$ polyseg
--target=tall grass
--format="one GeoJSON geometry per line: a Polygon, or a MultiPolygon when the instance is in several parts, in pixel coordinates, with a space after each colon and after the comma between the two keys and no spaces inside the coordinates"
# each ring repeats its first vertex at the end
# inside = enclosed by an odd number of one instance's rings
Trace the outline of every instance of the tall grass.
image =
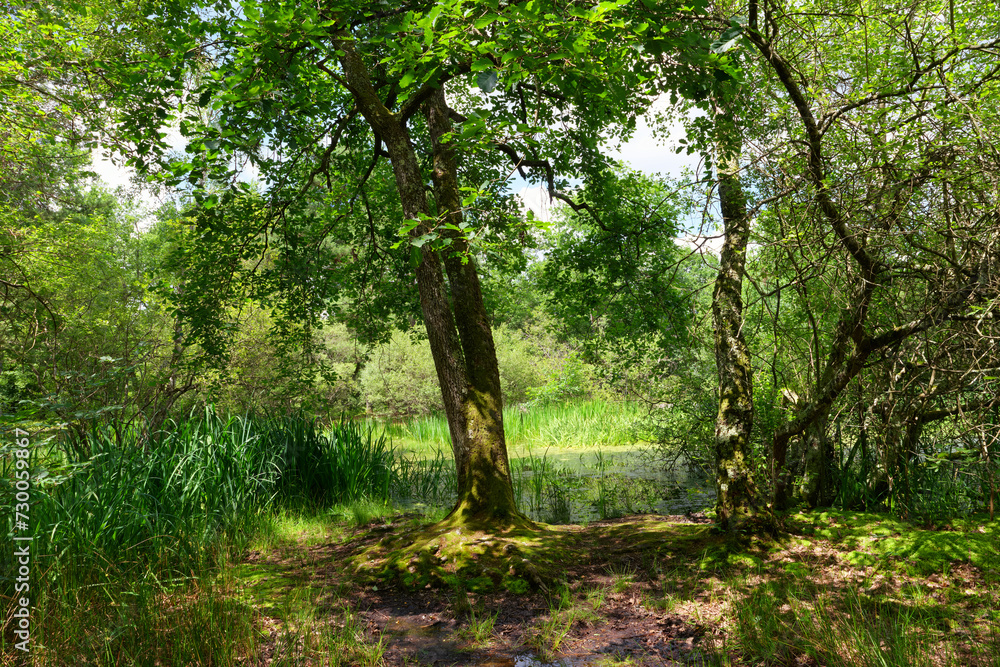
{"type": "MultiPolygon", "coordinates": [[[[354,423],[342,422],[323,434],[313,420],[300,416],[278,418],[224,417],[207,408],[143,444],[138,431],[118,432],[97,424],[83,436],[68,436],[45,451],[37,450],[31,464],[33,478],[52,481],[33,490],[29,515],[33,532],[31,589],[36,606],[32,640],[41,655],[53,656],[47,664],[191,664],[234,664],[237,654],[254,650],[253,609],[229,599],[214,582],[220,565],[245,548],[265,515],[277,505],[325,504],[369,498],[387,499],[394,479],[393,453],[386,441],[354,423]],[[198,620],[211,617],[239,630],[217,645],[195,637],[207,627],[198,620]]],[[[9,610],[14,593],[12,550],[3,550],[0,557],[0,596],[9,610]]],[[[0,484],[11,485],[13,457],[0,458],[0,484]]],[[[0,495],[0,511],[13,518],[13,493],[6,487],[0,495]]],[[[6,626],[0,645],[10,650],[11,635],[6,626]]]]}
{"type": "Polygon", "coordinates": [[[315,422],[295,417],[287,417],[279,421],[272,421],[266,437],[271,441],[263,448],[268,451],[284,450],[282,477],[279,481],[279,491],[289,498],[297,496],[321,504],[350,502],[362,499],[387,499],[395,480],[395,454],[384,434],[376,436],[374,430],[345,419],[321,434],[315,422]]]}
{"type": "MultiPolygon", "coordinates": [[[[516,407],[504,411],[505,431],[515,496],[522,511],[534,519],[554,523],[606,518],[641,512],[655,511],[661,495],[660,481],[636,477],[624,469],[628,466],[613,454],[614,449],[642,443],[644,434],[636,426],[642,423],[642,407],[636,404],[591,400],[563,404],[537,405],[525,411],[516,407]],[[573,448],[580,452],[580,466],[562,464],[558,460],[573,448]],[[593,461],[584,460],[584,456],[597,458],[593,461]]],[[[448,425],[444,416],[430,416],[384,425],[385,430],[403,455],[399,461],[397,498],[403,505],[448,509],[454,501],[456,485],[448,425]]]]}
{"type": "Polygon", "coordinates": [[[799,600],[781,587],[762,586],[734,603],[735,613],[733,631],[735,643],[732,647],[750,664],[797,664],[805,656],[815,664],[848,667],[912,667],[937,664],[936,648],[919,622],[905,606],[866,599],[855,590],[848,590],[840,600],[820,595],[811,601],[799,600]]]}
{"type": "Polygon", "coordinates": [[[395,491],[396,499],[403,503],[420,504],[431,507],[443,507],[451,505],[455,501],[457,490],[457,476],[454,458],[449,455],[445,455],[443,449],[437,449],[431,459],[424,459],[417,457],[400,457],[397,461],[395,491]]]}
{"type": "Polygon", "coordinates": [[[886,511],[894,515],[929,524],[942,523],[954,518],[988,510],[996,496],[994,482],[1000,473],[1000,464],[995,460],[983,460],[976,451],[958,460],[946,459],[941,453],[904,458],[890,471],[880,473],[874,456],[856,456],[856,450],[851,450],[845,465],[838,472],[838,493],[834,504],[844,509],[864,509],[868,511],[886,511]],[[889,485],[887,479],[892,479],[894,483],[889,485]]]}
{"type": "MultiPolygon", "coordinates": [[[[642,407],[633,403],[590,400],[548,405],[528,406],[512,406],[504,409],[504,429],[508,448],[591,448],[630,445],[644,438],[635,428],[642,415],[642,407]]],[[[442,414],[415,418],[403,422],[379,424],[395,444],[426,458],[433,457],[435,450],[450,450],[450,434],[446,418],[442,414]]]]}
{"type": "Polygon", "coordinates": [[[563,448],[597,448],[632,444],[643,438],[636,430],[636,425],[642,416],[642,409],[637,403],[590,400],[551,405],[534,406],[529,409],[517,408],[505,411],[504,419],[505,431],[508,435],[508,443],[514,446],[549,446],[563,448]]]}

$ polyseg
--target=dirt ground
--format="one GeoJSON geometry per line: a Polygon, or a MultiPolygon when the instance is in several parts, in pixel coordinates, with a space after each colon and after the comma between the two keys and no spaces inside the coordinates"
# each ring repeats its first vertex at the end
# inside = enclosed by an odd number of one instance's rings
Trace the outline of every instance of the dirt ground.
{"type": "MultiPolygon", "coordinates": [[[[313,591],[314,617],[342,618],[346,609],[353,615],[361,642],[382,645],[381,665],[476,665],[494,667],[673,665],[717,664],[721,661],[748,665],[726,649],[730,623],[745,588],[790,577],[814,590],[867,590],[891,594],[919,582],[933,597],[935,589],[971,585],[983,575],[968,563],[936,579],[877,573],[885,570],[849,562],[860,551],[842,552],[821,542],[793,536],[777,542],[748,544],[734,560],[703,515],[630,517],[565,528],[549,543],[542,541],[518,553],[548,564],[548,581],[514,593],[497,584],[478,591],[460,586],[405,585],[400,581],[358,572],[358,561],[371,561],[370,573],[378,570],[381,545],[415,527],[414,517],[387,518],[350,531],[347,538],[309,545],[289,545],[267,553],[249,552],[245,562],[270,568],[272,581],[313,591]]],[[[264,625],[276,645],[283,612],[276,607],[262,609],[264,625]]],[[[801,655],[781,664],[816,665],[816,661],[801,655]]],[[[813,528],[798,527],[800,534],[815,532],[813,528]]]]}

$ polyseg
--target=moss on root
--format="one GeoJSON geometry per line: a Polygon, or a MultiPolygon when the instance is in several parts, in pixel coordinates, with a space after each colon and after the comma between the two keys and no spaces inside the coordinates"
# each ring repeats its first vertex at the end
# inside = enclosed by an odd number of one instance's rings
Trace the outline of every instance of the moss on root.
{"type": "Polygon", "coordinates": [[[448,520],[388,536],[353,556],[352,568],[357,574],[388,583],[397,583],[409,589],[435,587],[481,592],[505,590],[515,593],[526,593],[533,590],[549,591],[567,583],[567,570],[586,566],[595,554],[611,553],[625,557],[668,557],[683,553],[706,568],[728,567],[732,549],[725,536],[717,533],[708,526],[678,525],[648,517],[637,517],[588,527],[532,524],[530,528],[516,526],[501,530],[485,530],[466,524],[456,526],[448,520]]]}
{"type": "Polygon", "coordinates": [[[397,581],[409,588],[432,586],[454,588],[484,592],[505,589],[512,592],[526,592],[532,589],[547,590],[565,580],[565,563],[579,552],[579,537],[572,528],[530,523],[530,528],[515,524],[503,530],[485,529],[473,523],[463,522],[458,525],[448,519],[439,523],[401,535],[391,536],[358,554],[353,561],[356,572],[383,579],[397,581]]]}

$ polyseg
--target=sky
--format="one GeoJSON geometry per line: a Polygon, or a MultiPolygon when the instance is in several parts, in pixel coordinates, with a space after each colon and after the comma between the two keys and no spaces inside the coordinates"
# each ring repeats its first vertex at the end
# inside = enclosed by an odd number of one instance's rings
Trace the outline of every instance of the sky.
{"type": "MultiPolygon", "coordinates": [[[[628,142],[618,148],[609,147],[609,155],[621,160],[632,168],[651,175],[658,173],[666,177],[681,178],[686,170],[697,171],[700,165],[700,156],[676,152],[677,140],[685,135],[680,123],[671,124],[668,132],[655,135],[646,118],[640,118],[637,123],[636,131],[628,142]]],[[[554,206],[542,186],[530,186],[519,177],[512,182],[511,189],[517,193],[526,208],[532,210],[536,218],[549,221],[554,206]]],[[[94,170],[111,189],[119,187],[134,189],[134,170],[115,164],[96,149],[93,156],[94,170]]],[[[140,201],[151,212],[159,206],[160,200],[149,188],[140,188],[140,201]]],[[[668,103],[664,97],[654,103],[654,110],[663,110],[668,103]]],[[[168,140],[180,147],[183,140],[177,132],[175,137],[168,136],[168,140]]],[[[709,249],[714,250],[717,244],[709,241],[709,249]]],[[[151,224],[152,217],[147,217],[146,224],[151,224]]],[[[687,244],[695,243],[697,239],[690,239],[687,244]]]]}
{"type": "MultiPolygon", "coordinates": [[[[680,179],[691,172],[699,176],[703,167],[700,155],[676,152],[677,141],[685,136],[683,126],[678,122],[672,123],[666,132],[655,133],[645,118],[639,118],[636,130],[631,139],[617,150],[611,149],[608,154],[626,163],[632,168],[650,175],[659,174],[667,178],[680,179]]],[[[519,179],[514,186],[526,209],[531,209],[537,219],[549,220],[554,207],[558,207],[560,203],[552,204],[543,186],[530,186],[519,179]]],[[[717,257],[721,249],[722,241],[720,237],[694,234],[678,239],[683,245],[717,257]]],[[[669,103],[664,95],[653,106],[654,111],[663,111],[669,103]]],[[[703,222],[699,219],[687,221],[690,228],[698,228],[703,222]]]]}
{"type": "MultiPolygon", "coordinates": [[[[695,171],[699,168],[700,159],[698,155],[679,154],[675,151],[677,140],[685,135],[682,125],[678,123],[671,125],[666,136],[654,136],[654,132],[645,118],[640,118],[637,122],[636,130],[631,139],[617,150],[609,150],[609,154],[626,163],[632,168],[650,175],[657,174],[672,178],[681,178],[686,170],[695,171]]],[[[531,209],[537,217],[544,220],[548,219],[552,206],[542,187],[528,187],[519,178],[514,187],[527,208],[531,209]]],[[[654,110],[662,110],[667,103],[664,97],[654,105],[654,110]]]]}

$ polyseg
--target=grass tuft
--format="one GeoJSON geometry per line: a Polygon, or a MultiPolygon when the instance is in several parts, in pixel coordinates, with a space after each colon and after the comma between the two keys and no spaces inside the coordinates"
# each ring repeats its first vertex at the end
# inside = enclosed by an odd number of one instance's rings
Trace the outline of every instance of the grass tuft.
{"type": "MultiPolygon", "coordinates": [[[[237,601],[231,584],[219,585],[217,577],[282,508],[312,508],[340,503],[358,524],[384,512],[395,480],[394,454],[386,439],[345,420],[322,434],[314,421],[300,415],[277,418],[227,417],[207,407],[148,440],[137,429],[121,431],[97,423],[81,435],[71,433],[36,448],[29,467],[36,483],[31,496],[32,560],[32,594],[37,603],[31,637],[47,664],[211,664],[228,665],[257,654],[259,647],[254,609],[237,601]]],[[[0,604],[10,608],[16,592],[11,577],[0,579],[0,604]]],[[[11,480],[14,457],[7,452],[0,460],[0,480],[11,480]]],[[[0,493],[0,511],[12,517],[14,493],[0,493]]],[[[0,553],[0,572],[14,572],[12,549],[0,553]]],[[[5,626],[0,645],[5,653],[11,650],[12,632],[5,626]]]]}

